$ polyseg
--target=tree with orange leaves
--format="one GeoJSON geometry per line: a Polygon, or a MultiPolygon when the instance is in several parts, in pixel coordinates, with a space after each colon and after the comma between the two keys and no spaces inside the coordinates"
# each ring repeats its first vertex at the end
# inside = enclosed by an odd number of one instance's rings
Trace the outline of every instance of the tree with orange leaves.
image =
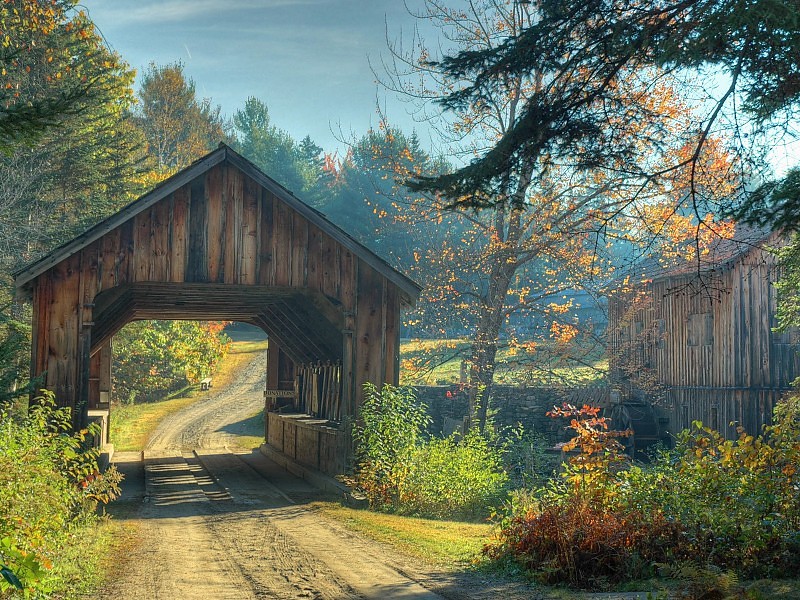
{"type": "Polygon", "coordinates": [[[106,51],[86,14],[75,9],[76,0],[7,0],[0,5],[0,149],[7,153],[16,145],[33,143],[48,129],[63,122],[66,117],[84,111],[104,89],[115,84],[121,61],[106,51]]]}
{"type": "MultiPolygon", "coordinates": [[[[611,84],[617,87],[615,114],[626,118],[611,118],[608,133],[617,143],[609,161],[594,168],[578,162],[586,155],[578,145],[556,158],[543,154],[526,161],[511,161],[489,188],[471,189],[468,195],[447,195],[449,190],[413,185],[413,181],[443,181],[447,177],[425,174],[414,165],[399,165],[397,176],[421,192],[394,210],[395,221],[448,224],[455,220],[460,239],[443,239],[438,246],[419,239],[418,263],[428,295],[421,310],[439,306],[462,311],[471,333],[468,357],[472,423],[482,430],[486,423],[500,345],[536,356],[545,346],[564,357],[567,347],[580,333],[569,298],[572,289],[589,290],[606,281],[614,265],[607,250],[617,240],[639,245],[643,252],[659,252],[659,243],[667,238],[680,259],[703,252],[694,233],[727,231],[713,216],[699,213],[697,198],[730,193],[736,181],[728,176],[732,162],[722,147],[706,144],[699,160],[685,163],[684,168],[663,168],[690,145],[674,135],[675,124],[685,122],[690,109],[679,100],[666,74],[653,70],[627,73],[611,84]],[[547,331],[548,344],[532,344],[511,326],[515,314],[547,331]],[[660,176],[641,179],[642,172],[660,172],[660,176]]],[[[448,115],[436,114],[437,101],[470,86],[469,77],[445,70],[417,35],[410,45],[392,44],[383,84],[413,101],[421,118],[434,120],[456,161],[479,155],[511,133],[529,99],[546,92],[549,77],[545,68],[505,73],[478,97],[448,104],[448,115]]],[[[417,17],[436,25],[451,44],[440,52],[475,53],[496,50],[532,26],[539,17],[537,3],[517,0],[482,0],[454,9],[436,0],[427,0],[417,17]]],[[[566,131],[575,124],[565,120],[556,125],[566,131]]],[[[576,71],[576,80],[586,75],[576,71]]]]}

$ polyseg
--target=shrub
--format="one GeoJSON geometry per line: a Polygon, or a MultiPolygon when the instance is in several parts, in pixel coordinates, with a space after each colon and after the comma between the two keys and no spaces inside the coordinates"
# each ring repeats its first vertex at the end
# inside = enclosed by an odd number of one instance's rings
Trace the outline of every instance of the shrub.
{"type": "Polygon", "coordinates": [[[688,546],[696,562],[734,571],[741,577],[769,577],[792,574],[800,567],[798,538],[800,528],[800,399],[793,397],[777,404],[772,425],[766,426],[760,436],[753,436],[740,429],[737,440],[729,440],[699,422],[694,423],[691,429],[679,434],[675,451],[663,453],[650,469],[632,469],[627,477],[626,495],[628,503],[655,507],[666,512],[686,529],[688,546]]]}
{"type": "Polygon", "coordinates": [[[667,520],[664,515],[644,515],[635,511],[609,511],[595,505],[586,498],[570,495],[566,501],[543,500],[535,509],[508,519],[501,530],[495,543],[486,546],[485,553],[495,560],[510,558],[532,573],[538,581],[548,584],[565,583],[582,588],[601,588],[611,583],[652,576],[655,563],[671,561],[675,558],[674,549],[681,547],[682,533],[680,526],[667,520]]]}
{"type": "Polygon", "coordinates": [[[494,559],[514,560],[532,572],[535,577],[550,583],[561,582],[583,587],[649,576],[658,563],[671,573],[725,573],[725,578],[792,576],[800,566],[800,398],[796,395],[777,405],[772,424],[755,437],[741,430],[737,440],[728,440],[699,422],[679,435],[675,450],[658,453],[650,465],[623,467],[616,438],[591,410],[566,407],[553,414],[570,417],[576,436],[565,448],[579,451],[571,456],[562,481],[524,495],[518,493],[502,520],[497,540],[484,549],[494,559]]]}
{"type": "Polygon", "coordinates": [[[430,422],[425,405],[417,402],[412,388],[396,387],[387,384],[379,391],[374,384],[366,383],[364,387],[365,395],[360,415],[360,424],[355,427],[354,436],[357,446],[357,480],[373,507],[399,509],[401,496],[409,471],[412,458],[430,422]]]}
{"type": "Polygon", "coordinates": [[[492,445],[475,430],[463,437],[427,438],[426,431],[430,421],[425,405],[417,402],[411,389],[385,385],[379,392],[373,384],[366,384],[360,424],[353,430],[357,445],[357,483],[368,497],[371,507],[433,517],[458,516],[474,516],[487,512],[488,505],[501,499],[509,479],[502,468],[502,449],[492,445]]]}
{"type": "Polygon", "coordinates": [[[121,475],[113,468],[100,475],[97,463],[98,451],[90,446],[90,437],[97,432],[90,429],[70,434],[71,415],[68,409],[56,409],[51,393],[37,399],[25,418],[14,418],[6,412],[0,412],[0,568],[5,569],[0,584],[0,592],[19,583],[29,590],[45,593],[53,583],[51,574],[57,571],[65,542],[76,530],[90,525],[96,520],[95,507],[97,502],[106,502],[118,495],[121,475]]]}
{"type": "Polygon", "coordinates": [[[485,514],[487,507],[502,500],[509,479],[502,467],[502,453],[474,429],[462,437],[455,435],[442,439],[433,438],[420,445],[412,456],[409,473],[401,494],[401,503],[404,509],[417,514],[438,517],[473,517],[485,514]]]}

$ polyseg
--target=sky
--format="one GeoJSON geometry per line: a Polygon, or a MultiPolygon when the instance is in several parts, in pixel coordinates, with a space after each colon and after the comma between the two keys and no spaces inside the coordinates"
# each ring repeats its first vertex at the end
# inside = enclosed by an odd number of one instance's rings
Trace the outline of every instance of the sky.
{"type": "Polygon", "coordinates": [[[326,151],[343,150],[347,141],[366,132],[369,127],[377,125],[376,102],[385,110],[390,121],[408,132],[415,128],[425,143],[428,129],[413,122],[407,105],[378,85],[368,63],[380,64],[381,55],[387,55],[387,34],[390,40],[411,32],[417,20],[410,16],[401,0],[82,0],[79,6],[86,10],[111,48],[115,50],[141,74],[151,61],[161,65],[182,61],[185,73],[194,80],[198,95],[222,106],[222,113],[229,117],[252,95],[267,103],[273,124],[289,132],[297,141],[308,135],[326,151]]]}

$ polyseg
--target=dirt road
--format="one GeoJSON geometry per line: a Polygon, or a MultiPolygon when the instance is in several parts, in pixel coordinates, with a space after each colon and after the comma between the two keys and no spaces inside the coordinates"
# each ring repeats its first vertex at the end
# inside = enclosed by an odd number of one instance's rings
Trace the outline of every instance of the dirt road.
{"type": "Polygon", "coordinates": [[[314,487],[288,473],[257,451],[237,450],[236,434],[241,424],[261,407],[265,358],[260,356],[244,369],[230,389],[211,392],[208,397],[165,420],[154,433],[143,452],[116,454],[115,463],[126,475],[122,499],[110,508],[114,517],[135,532],[134,540],[116,562],[109,579],[99,598],[158,600],[294,598],[336,599],[377,599],[496,598],[497,587],[484,585],[485,593],[475,593],[481,586],[471,573],[460,576],[440,572],[397,556],[379,544],[353,534],[315,513],[307,503],[324,496],[314,487]]]}
{"type": "Polygon", "coordinates": [[[262,356],[246,367],[229,389],[211,392],[208,397],[167,419],[157,428],[143,452],[118,453],[113,460],[126,475],[122,498],[110,507],[111,514],[129,534],[120,556],[115,557],[107,584],[91,598],[132,600],[321,599],[495,599],[517,600],[543,597],[541,592],[520,583],[498,581],[472,572],[448,573],[399,555],[382,545],[357,535],[316,513],[308,503],[324,497],[316,488],[290,474],[257,451],[238,450],[235,437],[246,420],[261,407],[265,360],[262,356]]]}

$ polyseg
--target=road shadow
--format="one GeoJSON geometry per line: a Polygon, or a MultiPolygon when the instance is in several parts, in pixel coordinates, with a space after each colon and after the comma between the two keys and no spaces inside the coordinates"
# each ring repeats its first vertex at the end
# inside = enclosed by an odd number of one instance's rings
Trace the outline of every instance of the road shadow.
{"type": "Polygon", "coordinates": [[[242,436],[251,436],[256,437],[264,435],[265,428],[264,417],[264,412],[262,409],[260,412],[248,418],[232,423],[225,425],[217,430],[231,435],[242,436]]]}
{"type": "Polygon", "coordinates": [[[158,519],[219,514],[250,513],[255,510],[301,508],[314,501],[335,500],[335,497],[289,472],[256,450],[246,453],[233,453],[223,450],[160,456],[137,453],[120,453],[112,462],[125,477],[121,485],[122,493],[120,498],[106,506],[106,513],[117,519],[158,519]]]}

